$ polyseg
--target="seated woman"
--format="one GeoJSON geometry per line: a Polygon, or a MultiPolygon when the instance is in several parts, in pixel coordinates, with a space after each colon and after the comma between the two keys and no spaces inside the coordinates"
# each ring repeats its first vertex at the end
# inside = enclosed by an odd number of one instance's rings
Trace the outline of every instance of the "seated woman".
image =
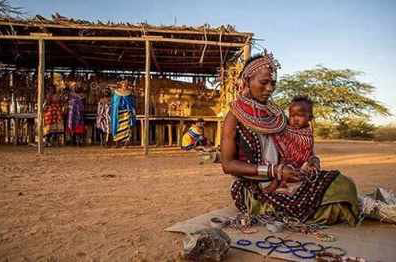
{"type": "Polygon", "coordinates": [[[347,222],[351,225],[355,225],[358,215],[358,202],[356,186],[350,179],[344,176],[338,171],[324,172],[316,181],[302,180],[300,172],[288,166],[284,166],[282,179],[288,183],[301,181],[302,183],[293,195],[276,192],[267,192],[262,189],[268,186],[269,182],[278,176],[279,154],[275,145],[273,136],[283,130],[287,123],[287,119],[283,111],[274,104],[270,102],[270,98],[275,89],[277,68],[280,68],[279,63],[273,58],[272,54],[266,53],[251,58],[246,64],[241,74],[241,93],[233,103],[225,119],[221,145],[222,166],[225,173],[232,175],[236,178],[231,188],[231,195],[237,208],[242,212],[252,214],[257,214],[273,212],[277,212],[297,218],[303,222],[311,222],[329,224],[341,222],[347,222]]]}
{"type": "Polygon", "coordinates": [[[193,124],[183,136],[182,139],[182,150],[188,151],[189,150],[194,149],[199,150],[203,150],[205,146],[209,145],[208,144],[207,140],[204,136],[204,120],[201,118],[199,118],[196,123],[197,124],[193,124]]]}

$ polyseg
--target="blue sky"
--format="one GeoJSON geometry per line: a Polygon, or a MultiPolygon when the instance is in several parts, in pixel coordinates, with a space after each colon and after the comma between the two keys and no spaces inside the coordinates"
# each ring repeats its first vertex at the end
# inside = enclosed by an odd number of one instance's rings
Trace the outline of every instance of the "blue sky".
{"type": "Polygon", "coordinates": [[[22,7],[31,15],[40,14],[47,17],[58,11],[61,15],[95,21],[99,19],[104,21],[147,22],[151,24],[166,25],[177,23],[179,25],[200,25],[207,23],[213,26],[224,24],[235,25],[238,31],[254,32],[256,38],[266,39],[260,44],[272,50],[282,65],[281,74],[288,74],[301,70],[312,68],[318,64],[335,69],[342,69],[347,68],[366,72],[360,79],[373,85],[377,88],[374,94],[375,98],[390,107],[394,116],[386,118],[372,116],[375,123],[383,124],[396,121],[396,1],[388,0],[369,1],[365,0],[309,0],[291,1],[283,0],[229,1],[204,0],[198,1],[164,0],[160,1],[148,0],[144,1],[122,0],[105,1],[101,0],[9,0],[13,5],[22,7]]]}

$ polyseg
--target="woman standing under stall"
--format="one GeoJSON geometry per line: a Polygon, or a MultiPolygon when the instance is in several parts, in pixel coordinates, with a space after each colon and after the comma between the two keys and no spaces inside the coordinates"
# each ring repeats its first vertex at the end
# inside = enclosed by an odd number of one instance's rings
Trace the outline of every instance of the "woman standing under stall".
{"type": "Polygon", "coordinates": [[[107,146],[109,145],[110,135],[110,91],[106,90],[104,95],[99,101],[97,109],[96,124],[96,126],[100,134],[100,142],[102,146],[107,146]]]}
{"type": "Polygon", "coordinates": [[[118,83],[117,89],[113,90],[112,94],[111,103],[111,132],[113,139],[116,143],[116,147],[119,147],[121,143],[125,146],[129,144],[131,138],[132,128],[136,123],[136,107],[135,100],[130,89],[128,80],[123,80],[118,83]]]}
{"type": "Polygon", "coordinates": [[[69,86],[70,92],[68,98],[68,108],[67,127],[66,131],[72,138],[74,144],[78,146],[82,146],[85,132],[84,115],[84,96],[81,87],[77,86],[77,81],[70,81],[69,86]]]}
{"type": "Polygon", "coordinates": [[[55,88],[52,88],[45,104],[43,112],[44,118],[44,126],[43,130],[44,132],[44,136],[46,140],[46,146],[59,146],[60,144],[59,138],[64,132],[64,127],[62,107],[60,99],[60,95],[56,94],[55,88]]]}

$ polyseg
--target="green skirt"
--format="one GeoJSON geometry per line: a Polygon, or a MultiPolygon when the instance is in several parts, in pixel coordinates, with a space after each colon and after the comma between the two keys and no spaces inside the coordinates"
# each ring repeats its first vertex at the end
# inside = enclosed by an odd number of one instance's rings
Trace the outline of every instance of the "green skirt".
{"type": "MultiPolygon", "coordinates": [[[[318,209],[312,217],[306,222],[311,223],[317,223],[330,225],[338,223],[347,223],[352,226],[356,224],[359,214],[359,206],[356,186],[354,182],[349,178],[340,174],[334,180],[328,188],[323,196],[322,201],[318,209]]],[[[269,203],[263,203],[253,198],[250,192],[246,189],[245,194],[246,205],[250,211],[251,214],[264,214],[274,212],[274,207],[269,203]]]]}

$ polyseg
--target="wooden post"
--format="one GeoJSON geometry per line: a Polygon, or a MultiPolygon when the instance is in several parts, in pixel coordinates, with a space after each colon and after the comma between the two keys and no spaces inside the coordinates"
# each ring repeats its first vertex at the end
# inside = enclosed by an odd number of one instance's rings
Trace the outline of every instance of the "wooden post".
{"type": "Polygon", "coordinates": [[[172,124],[169,124],[167,125],[168,129],[168,145],[171,146],[172,146],[173,142],[172,126],[172,124]]]}
{"type": "Polygon", "coordinates": [[[146,41],[146,50],[145,79],[145,116],[144,137],[144,154],[148,156],[149,135],[149,119],[150,91],[150,61],[151,63],[150,54],[150,41],[146,41]]]}
{"type": "Polygon", "coordinates": [[[244,46],[243,50],[244,62],[246,63],[249,58],[250,58],[251,54],[251,45],[252,44],[248,43],[244,46]]]}
{"type": "Polygon", "coordinates": [[[38,76],[38,109],[37,114],[38,128],[37,126],[38,132],[38,152],[39,154],[43,153],[43,111],[44,89],[44,81],[45,59],[45,43],[43,39],[39,39],[39,55],[38,76]]]}
{"type": "Polygon", "coordinates": [[[221,142],[222,122],[223,121],[219,120],[217,122],[216,137],[215,145],[217,146],[220,145],[221,142]]]}
{"type": "Polygon", "coordinates": [[[132,127],[132,138],[133,144],[136,144],[138,142],[138,138],[137,134],[138,130],[137,129],[137,125],[136,125],[132,127]]]}
{"type": "Polygon", "coordinates": [[[141,146],[145,147],[144,146],[144,119],[140,119],[140,124],[141,130],[140,135],[141,133],[140,137],[141,141],[141,146]]]}
{"type": "Polygon", "coordinates": [[[184,124],[184,120],[180,120],[180,123],[178,127],[177,136],[177,144],[180,148],[182,145],[183,130],[184,124]]]}

